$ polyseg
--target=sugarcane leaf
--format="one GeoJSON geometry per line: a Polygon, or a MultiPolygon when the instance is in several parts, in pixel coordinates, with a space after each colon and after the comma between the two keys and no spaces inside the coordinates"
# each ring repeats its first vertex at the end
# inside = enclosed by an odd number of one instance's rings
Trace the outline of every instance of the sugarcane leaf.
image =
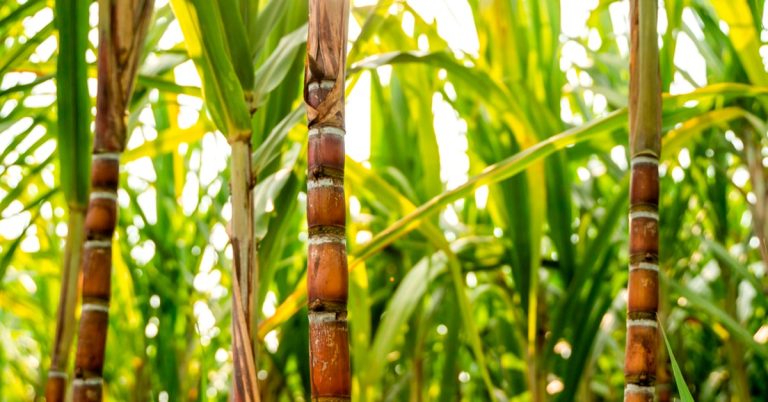
{"type": "Polygon", "coordinates": [[[447,261],[444,254],[438,253],[420,261],[408,272],[387,304],[386,311],[375,334],[369,351],[367,360],[369,369],[366,370],[367,382],[372,384],[381,374],[381,363],[386,362],[386,356],[391,350],[399,332],[422,299],[428,287],[439,275],[445,273],[447,266],[447,261]]]}
{"type": "Polygon", "coordinates": [[[674,352],[670,344],[663,327],[660,326],[660,331],[664,340],[667,351],[670,358],[670,361],[677,388],[683,402],[694,402],[693,396],[688,388],[679,365],[674,354],[674,352]]]}
{"type": "Polygon", "coordinates": [[[200,98],[202,95],[201,91],[199,87],[180,85],[174,82],[154,76],[149,76],[140,74],[137,78],[137,82],[138,86],[158,89],[159,91],[167,93],[190,95],[191,96],[200,98]]]}
{"type": "Polygon", "coordinates": [[[277,24],[284,16],[289,8],[290,2],[278,0],[270,0],[259,13],[257,18],[252,19],[252,23],[248,24],[249,37],[252,38],[250,52],[254,58],[264,47],[271,32],[276,28],[277,24]]]}
{"type": "Polygon", "coordinates": [[[62,190],[67,201],[72,207],[85,208],[88,199],[90,166],[90,98],[87,85],[87,65],[85,54],[88,47],[88,4],[77,0],[56,0],[56,24],[59,30],[60,45],[57,62],[57,75],[58,151],[61,168],[60,175],[62,190]]]}
{"type": "Polygon", "coordinates": [[[15,64],[27,59],[35,50],[37,46],[50,36],[54,29],[54,23],[50,23],[38,31],[35,35],[24,42],[16,45],[0,58],[0,76],[5,75],[15,64]]]}
{"type": "Polygon", "coordinates": [[[252,156],[252,174],[254,178],[258,179],[266,167],[280,155],[280,149],[291,129],[292,129],[305,118],[306,113],[303,107],[298,107],[285,116],[271,131],[265,140],[261,143],[252,156]]]}
{"type": "Polygon", "coordinates": [[[255,74],[253,89],[253,99],[254,107],[259,107],[263,105],[269,93],[275,89],[283,80],[291,69],[287,68],[293,63],[298,52],[306,42],[307,34],[307,26],[306,24],[281,38],[279,43],[275,49],[258,69],[255,74]]]}
{"type": "Polygon", "coordinates": [[[728,35],[747,74],[751,82],[756,85],[764,86],[768,85],[768,78],[760,54],[760,46],[759,33],[755,26],[753,16],[747,0],[736,0],[732,1],[713,1],[712,5],[721,19],[729,25],[728,35]]]}
{"type": "Polygon", "coordinates": [[[8,28],[9,25],[15,24],[22,20],[23,18],[36,12],[47,5],[45,0],[31,0],[24,3],[21,3],[9,13],[0,20],[0,32],[5,32],[8,28]]]}
{"type": "Polygon", "coordinates": [[[211,132],[214,129],[206,119],[200,119],[192,126],[187,128],[181,129],[176,125],[172,125],[166,130],[160,132],[155,140],[148,141],[135,148],[128,150],[124,152],[121,159],[125,162],[133,161],[145,157],[153,158],[159,155],[176,150],[181,143],[193,143],[199,141],[207,133],[211,132]]]}
{"type": "Polygon", "coordinates": [[[284,155],[281,168],[274,173],[259,181],[253,191],[254,231],[254,237],[259,241],[263,239],[267,234],[269,214],[275,209],[275,203],[279,195],[285,186],[293,171],[301,149],[300,144],[293,144],[293,147],[284,155]]]}
{"type": "Polygon", "coordinates": [[[242,88],[246,91],[253,87],[253,64],[251,61],[251,55],[249,41],[249,37],[246,33],[246,29],[240,12],[240,8],[233,5],[231,1],[218,0],[217,3],[220,14],[229,56],[242,88]]]}
{"type": "Polygon", "coordinates": [[[189,54],[202,74],[204,98],[215,123],[230,138],[250,137],[250,114],[244,93],[226,48],[223,23],[218,8],[208,1],[196,0],[172,0],[171,4],[185,38],[185,44],[189,54]]]}
{"type": "Polygon", "coordinates": [[[691,143],[694,137],[702,131],[714,126],[722,125],[739,118],[744,118],[756,125],[762,126],[758,119],[753,115],[738,107],[726,107],[728,108],[718,109],[701,114],[686,121],[679,127],[668,132],[664,139],[664,146],[662,149],[662,160],[674,157],[684,147],[691,143]]]}

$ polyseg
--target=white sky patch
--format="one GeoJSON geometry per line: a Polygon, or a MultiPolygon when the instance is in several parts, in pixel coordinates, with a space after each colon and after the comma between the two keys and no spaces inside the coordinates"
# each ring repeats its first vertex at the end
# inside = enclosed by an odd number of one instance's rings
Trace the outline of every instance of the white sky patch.
{"type": "Polygon", "coordinates": [[[185,62],[180,64],[173,69],[176,83],[180,85],[197,87],[201,87],[201,81],[194,64],[193,60],[188,60],[185,62]]]}
{"type": "Polygon", "coordinates": [[[611,3],[609,6],[609,11],[615,37],[621,56],[627,56],[629,51],[629,43],[628,39],[629,31],[628,16],[629,8],[629,4],[628,0],[611,3]]]}
{"type": "Polygon", "coordinates": [[[370,111],[370,104],[371,100],[370,91],[370,82],[371,76],[369,72],[363,72],[347,98],[346,104],[345,123],[346,127],[345,144],[346,153],[354,160],[360,162],[365,161],[370,159],[370,136],[371,132],[370,111]]]}
{"type": "MultiPolygon", "coordinates": [[[[692,39],[685,33],[680,32],[677,36],[677,44],[675,49],[674,62],[677,68],[687,73],[694,80],[694,84],[698,86],[704,86],[707,84],[706,69],[706,61],[699,51],[692,39]]],[[[676,73],[675,81],[678,81],[678,76],[676,73]]],[[[672,87],[676,84],[673,82],[672,87]]]]}
{"type": "Polygon", "coordinates": [[[474,24],[473,13],[468,3],[464,1],[446,0],[407,0],[407,2],[429,25],[436,20],[438,34],[445,39],[453,50],[460,51],[471,55],[476,58],[479,53],[479,41],[476,34],[477,30],[474,24]]]}
{"type": "Polygon", "coordinates": [[[589,0],[587,1],[577,1],[569,2],[567,1],[561,2],[561,35],[571,38],[585,38],[588,34],[588,30],[586,25],[586,21],[589,17],[591,11],[597,7],[599,3],[597,0],[589,0]]]}
{"type": "Polygon", "coordinates": [[[610,152],[611,159],[617,166],[623,170],[627,170],[628,166],[626,148],[621,145],[617,145],[612,148],[610,152]]]}
{"type": "Polygon", "coordinates": [[[432,101],[433,123],[439,151],[440,163],[440,173],[441,179],[449,189],[454,188],[466,181],[468,177],[469,165],[469,159],[467,155],[468,143],[466,136],[467,123],[460,119],[459,115],[449,103],[445,101],[440,93],[434,93],[432,101]]]}
{"type": "Polygon", "coordinates": [[[158,48],[162,50],[169,50],[173,48],[178,44],[183,41],[183,34],[179,25],[178,21],[174,19],[168,26],[168,27],[161,38],[158,43],[158,48]]]}
{"type": "Polygon", "coordinates": [[[225,138],[219,132],[214,133],[209,133],[204,136],[202,140],[202,146],[201,165],[199,173],[200,185],[207,186],[220,177],[220,173],[227,168],[228,156],[230,153],[229,146],[225,138]]]}

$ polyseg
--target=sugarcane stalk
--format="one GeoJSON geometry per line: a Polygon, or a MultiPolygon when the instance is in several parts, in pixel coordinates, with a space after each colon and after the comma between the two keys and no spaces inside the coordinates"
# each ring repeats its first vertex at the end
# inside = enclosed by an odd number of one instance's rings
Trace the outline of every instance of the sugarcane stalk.
{"type": "Polygon", "coordinates": [[[83,229],[85,217],[83,208],[71,207],[64,256],[64,263],[62,273],[62,281],[57,312],[56,328],[50,366],[47,377],[46,388],[46,402],[60,402],[64,400],[67,383],[67,373],[70,351],[74,337],[75,326],[76,322],[74,314],[77,300],[77,284],[83,239],[83,229]]]}
{"type": "Polygon", "coordinates": [[[659,344],[657,313],[659,300],[658,279],[659,268],[658,249],[658,224],[659,179],[658,168],[660,149],[661,113],[661,99],[657,29],[657,2],[653,0],[630,0],[630,95],[629,104],[631,165],[629,254],[630,258],[628,291],[626,351],[624,373],[625,375],[625,402],[649,402],[654,400],[656,392],[657,352],[659,344]]]}
{"type": "Polygon", "coordinates": [[[231,240],[233,247],[233,262],[234,266],[233,279],[233,355],[234,373],[233,395],[236,402],[260,401],[255,372],[255,349],[253,333],[254,315],[253,300],[255,292],[254,272],[255,268],[255,257],[251,190],[252,186],[250,132],[244,132],[231,137],[231,201],[232,205],[231,240]]]}
{"type": "Polygon", "coordinates": [[[112,240],[117,219],[117,192],[119,180],[119,155],[124,149],[127,129],[126,110],[132,92],[141,50],[153,8],[153,0],[99,0],[99,38],[97,108],[91,174],[91,193],[85,220],[85,243],[83,247],[82,270],[83,274],[82,307],[75,363],[75,377],[73,381],[73,402],[102,401],[103,366],[106,344],[110,295],[112,240]]]}
{"type": "Polygon", "coordinates": [[[311,396],[313,401],[349,401],[351,392],[347,313],[348,280],[345,232],[346,208],[343,183],[344,173],[344,101],[347,29],[349,7],[348,0],[309,0],[309,16],[304,95],[307,110],[308,134],[307,220],[309,229],[308,272],[307,282],[308,288],[311,396]]]}

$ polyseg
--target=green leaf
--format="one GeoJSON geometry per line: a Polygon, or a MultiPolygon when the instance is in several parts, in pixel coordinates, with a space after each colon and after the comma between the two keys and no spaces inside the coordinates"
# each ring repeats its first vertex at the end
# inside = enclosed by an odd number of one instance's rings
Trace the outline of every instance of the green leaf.
{"type": "Polygon", "coordinates": [[[184,36],[188,52],[202,74],[204,97],[214,121],[230,140],[250,138],[250,114],[243,90],[227,50],[223,24],[219,10],[210,1],[196,0],[172,0],[171,4],[184,36]]]}
{"type": "Polygon", "coordinates": [[[60,174],[62,190],[67,201],[72,207],[83,208],[87,205],[90,177],[90,97],[87,85],[87,65],[85,54],[88,47],[88,3],[78,0],[56,0],[56,23],[59,30],[59,49],[57,63],[57,80],[58,150],[61,169],[60,174]]]}
{"type": "Polygon", "coordinates": [[[218,8],[221,16],[221,20],[224,30],[229,57],[240,82],[241,87],[247,92],[253,85],[253,77],[254,71],[251,56],[249,41],[249,37],[246,33],[246,29],[239,8],[234,6],[232,1],[217,0],[218,8]]]}
{"type": "Polygon", "coordinates": [[[307,34],[307,25],[305,24],[291,33],[283,37],[280,41],[275,50],[259,68],[256,72],[253,89],[253,103],[255,108],[263,105],[269,93],[275,89],[283,80],[290,70],[290,66],[296,58],[298,52],[306,42],[307,34]]]}
{"type": "Polygon", "coordinates": [[[681,397],[683,402],[694,402],[693,396],[688,388],[680,368],[678,364],[671,346],[664,330],[661,325],[659,328],[664,340],[669,357],[670,357],[673,374],[678,391],[681,397]]]}

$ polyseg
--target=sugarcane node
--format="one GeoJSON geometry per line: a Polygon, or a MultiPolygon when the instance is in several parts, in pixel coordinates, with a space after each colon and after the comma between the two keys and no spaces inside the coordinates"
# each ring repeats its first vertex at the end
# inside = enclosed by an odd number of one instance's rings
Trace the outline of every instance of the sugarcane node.
{"type": "Polygon", "coordinates": [[[336,236],[344,240],[346,236],[346,228],[343,226],[333,226],[317,225],[313,225],[308,228],[308,234],[310,238],[317,236],[321,236],[325,235],[336,236]]]}
{"type": "Polygon", "coordinates": [[[330,312],[336,314],[335,319],[345,321],[347,316],[347,306],[346,302],[342,302],[330,300],[321,300],[316,300],[308,301],[308,307],[310,320],[312,320],[313,314],[318,313],[326,313],[330,312]]]}
{"type": "Polygon", "coordinates": [[[334,167],[329,166],[320,164],[312,165],[314,164],[309,164],[308,171],[309,169],[309,178],[316,179],[324,177],[328,177],[334,179],[339,182],[343,185],[344,173],[343,169],[339,169],[334,167]]]}
{"type": "Polygon", "coordinates": [[[648,263],[658,265],[658,254],[656,254],[641,252],[643,253],[630,254],[629,258],[630,262],[630,267],[642,263],[648,263]]]}
{"type": "Polygon", "coordinates": [[[632,312],[628,312],[627,316],[627,320],[630,321],[634,320],[635,321],[650,321],[657,322],[657,311],[650,312],[646,311],[634,311],[632,312]]]}

